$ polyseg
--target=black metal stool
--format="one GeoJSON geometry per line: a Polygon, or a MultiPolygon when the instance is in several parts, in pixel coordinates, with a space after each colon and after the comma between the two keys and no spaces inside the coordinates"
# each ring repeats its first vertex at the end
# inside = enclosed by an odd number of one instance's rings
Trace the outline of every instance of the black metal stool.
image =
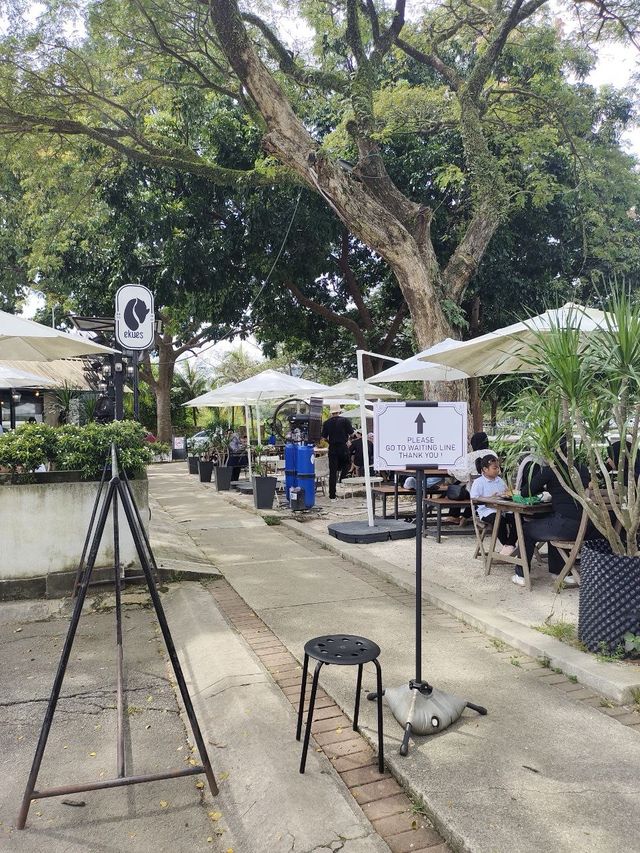
{"type": "Polygon", "coordinates": [[[354,732],[358,730],[358,723],[363,664],[373,662],[377,670],[378,754],[378,765],[380,773],[384,773],[382,699],[383,695],[381,667],[378,660],[380,649],[378,645],[363,637],[344,634],[318,636],[305,644],[302,683],[298,716],[296,739],[300,740],[301,736],[309,657],[318,661],[314,672],[306,725],[300,768],[300,773],[304,773],[320,670],[323,665],[337,665],[342,666],[357,665],[358,669],[353,727],[354,732]]]}

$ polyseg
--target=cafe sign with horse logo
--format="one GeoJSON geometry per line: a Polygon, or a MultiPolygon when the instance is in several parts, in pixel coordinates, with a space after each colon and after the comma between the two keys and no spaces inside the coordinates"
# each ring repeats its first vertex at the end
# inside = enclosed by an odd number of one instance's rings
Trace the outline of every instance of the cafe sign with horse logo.
{"type": "Polygon", "coordinates": [[[119,288],[116,295],[115,310],[115,329],[117,341],[123,349],[132,350],[144,350],[153,348],[155,335],[154,297],[150,290],[143,285],[135,284],[128,284],[119,288]]]}

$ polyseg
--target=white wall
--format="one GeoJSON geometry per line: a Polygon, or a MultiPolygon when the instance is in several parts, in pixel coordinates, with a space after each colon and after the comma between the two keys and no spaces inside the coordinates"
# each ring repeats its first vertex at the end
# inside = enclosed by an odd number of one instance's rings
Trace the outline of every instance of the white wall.
{"type": "MultiPolygon", "coordinates": [[[[0,485],[0,580],[37,577],[56,572],[77,570],[99,483],[94,482],[86,483],[66,483],[22,485],[0,485]]],[[[125,566],[137,561],[137,555],[124,513],[120,505],[119,510],[120,540],[120,559],[125,566]]],[[[113,526],[110,518],[106,525],[96,563],[97,567],[113,565],[113,526]]],[[[132,490],[144,525],[148,529],[148,483],[146,479],[131,481],[132,490]]]]}

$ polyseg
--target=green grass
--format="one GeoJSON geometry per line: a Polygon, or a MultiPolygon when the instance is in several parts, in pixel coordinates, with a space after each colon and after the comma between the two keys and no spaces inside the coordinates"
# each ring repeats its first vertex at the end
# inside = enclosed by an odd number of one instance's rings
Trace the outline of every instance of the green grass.
{"type": "Polygon", "coordinates": [[[271,526],[276,526],[281,525],[282,519],[278,516],[268,515],[262,516],[262,517],[266,525],[271,526]]]}
{"type": "Polygon", "coordinates": [[[572,623],[560,621],[553,623],[546,622],[541,625],[534,626],[535,630],[555,638],[563,642],[573,645],[577,640],[576,626],[572,623]]]}

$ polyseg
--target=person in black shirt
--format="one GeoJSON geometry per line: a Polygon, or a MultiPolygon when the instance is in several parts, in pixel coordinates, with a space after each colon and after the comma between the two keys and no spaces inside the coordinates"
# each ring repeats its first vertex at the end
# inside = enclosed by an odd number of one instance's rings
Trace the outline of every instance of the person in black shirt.
{"type": "Polygon", "coordinates": [[[336,483],[339,472],[341,479],[348,475],[350,468],[350,456],[347,441],[354,431],[350,421],[341,415],[341,405],[333,403],[330,407],[330,418],[324,422],[322,429],[322,437],[328,441],[329,445],[328,457],[329,465],[329,496],[331,500],[336,500],[336,483]]]}
{"type": "MultiPolygon", "coordinates": [[[[526,477],[521,486],[521,494],[525,497],[536,495],[546,491],[550,493],[553,512],[549,515],[532,519],[525,524],[523,529],[527,559],[531,562],[537,542],[555,540],[573,540],[577,534],[582,516],[582,508],[563,487],[558,477],[549,466],[544,466],[527,481],[526,477]]],[[[550,543],[548,549],[549,572],[554,575],[560,574],[564,564],[562,556],[550,543]]],[[[583,485],[588,486],[589,474],[585,465],[575,464],[583,485]]],[[[570,573],[564,580],[565,585],[571,586],[577,583],[570,573]]],[[[516,566],[516,576],[523,578],[523,572],[521,566],[516,566]]],[[[557,466],[565,466],[562,460],[558,459],[557,466]]]]}
{"type": "MultiPolygon", "coordinates": [[[[353,464],[357,471],[357,476],[364,477],[364,463],[363,438],[360,431],[356,431],[355,436],[350,445],[350,454],[353,464]]],[[[372,468],[374,450],[372,441],[368,438],[367,442],[368,446],[368,456],[370,471],[372,468]]]]}

